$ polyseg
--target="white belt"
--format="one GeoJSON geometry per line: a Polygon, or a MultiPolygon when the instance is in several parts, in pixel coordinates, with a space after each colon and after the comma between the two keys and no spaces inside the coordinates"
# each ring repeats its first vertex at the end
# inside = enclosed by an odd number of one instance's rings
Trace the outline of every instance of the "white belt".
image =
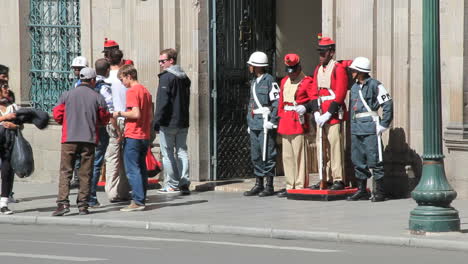
{"type": "Polygon", "coordinates": [[[263,114],[267,115],[270,114],[270,109],[267,107],[261,107],[263,108],[258,108],[253,110],[253,112],[252,110],[253,114],[260,114],[264,115],[263,114]]]}
{"type": "Polygon", "coordinates": [[[329,96],[325,96],[319,97],[322,102],[330,100],[334,100],[335,98],[335,96],[331,95],[329,96]]]}
{"type": "Polygon", "coordinates": [[[284,107],[284,111],[295,111],[296,110],[296,106],[292,105],[285,105],[284,107]]]}
{"type": "Polygon", "coordinates": [[[327,89],[330,94],[329,96],[323,96],[319,97],[322,102],[330,100],[334,100],[336,97],[336,96],[333,90],[329,88],[320,87],[319,89],[327,89]]]}
{"type": "Polygon", "coordinates": [[[357,118],[362,118],[370,116],[374,117],[378,116],[378,113],[375,111],[372,111],[368,112],[358,113],[354,116],[357,118]]]}

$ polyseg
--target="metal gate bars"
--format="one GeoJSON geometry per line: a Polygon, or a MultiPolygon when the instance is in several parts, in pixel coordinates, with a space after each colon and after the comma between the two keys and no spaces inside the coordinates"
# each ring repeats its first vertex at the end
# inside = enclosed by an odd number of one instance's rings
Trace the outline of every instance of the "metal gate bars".
{"type": "Polygon", "coordinates": [[[72,59],[81,54],[80,34],[79,0],[30,0],[29,30],[31,38],[31,68],[30,72],[31,80],[31,92],[30,96],[33,107],[46,111],[50,111],[56,103],[61,94],[72,87],[74,77],[70,69],[72,59]]]}

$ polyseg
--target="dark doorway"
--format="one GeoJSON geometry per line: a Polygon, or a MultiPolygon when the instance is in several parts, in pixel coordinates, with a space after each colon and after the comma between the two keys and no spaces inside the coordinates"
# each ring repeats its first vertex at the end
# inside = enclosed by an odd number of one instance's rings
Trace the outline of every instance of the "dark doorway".
{"type": "Polygon", "coordinates": [[[216,44],[212,48],[214,74],[212,94],[212,158],[213,172],[212,179],[225,179],[250,177],[252,173],[250,158],[249,138],[247,132],[246,118],[249,95],[249,75],[246,63],[251,53],[258,50],[266,53],[271,61],[270,65],[274,68],[275,40],[275,6],[276,1],[272,0],[213,0],[212,14],[216,20],[213,35],[213,40],[216,44]]]}

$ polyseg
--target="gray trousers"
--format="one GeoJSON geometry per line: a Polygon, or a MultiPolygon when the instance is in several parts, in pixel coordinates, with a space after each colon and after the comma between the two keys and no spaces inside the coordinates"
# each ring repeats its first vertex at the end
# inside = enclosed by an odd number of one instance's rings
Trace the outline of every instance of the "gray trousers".
{"type": "Polygon", "coordinates": [[[263,146],[263,141],[264,135],[263,130],[250,130],[251,154],[251,159],[254,169],[254,174],[256,177],[275,176],[276,158],[277,153],[276,146],[276,130],[268,130],[267,142],[266,159],[264,162],[262,158],[263,146]]]}
{"type": "Polygon", "coordinates": [[[378,148],[377,135],[351,135],[351,158],[354,165],[356,178],[364,180],[374,176],[374,179],[377,180],[383,178],[384,174],[383,162],[379,162],[378,152],[378,148]],[[372,174],[370,170],[370,169],[372,169],[372,174]]]}

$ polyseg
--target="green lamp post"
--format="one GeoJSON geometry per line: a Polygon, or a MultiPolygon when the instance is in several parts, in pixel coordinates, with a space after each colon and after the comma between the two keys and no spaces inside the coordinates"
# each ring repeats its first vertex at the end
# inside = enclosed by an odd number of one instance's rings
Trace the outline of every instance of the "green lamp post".
{"type": "Polygon", "coordinates": [[[423,129],[424,141],[423,168],[421,180],[415,189],[412,193],[412,198],[417,202],[418,206],[410,213],[409,228],[412,231],[437,232],[460,231],[460,221],[458,211],[449,205],[456,198],[457,194],[449,184],[446,177],[444,167],[442,147],[441,106],[440,50],[439,29],[439,0],[423,0],[423,78],[423,129]]]}

